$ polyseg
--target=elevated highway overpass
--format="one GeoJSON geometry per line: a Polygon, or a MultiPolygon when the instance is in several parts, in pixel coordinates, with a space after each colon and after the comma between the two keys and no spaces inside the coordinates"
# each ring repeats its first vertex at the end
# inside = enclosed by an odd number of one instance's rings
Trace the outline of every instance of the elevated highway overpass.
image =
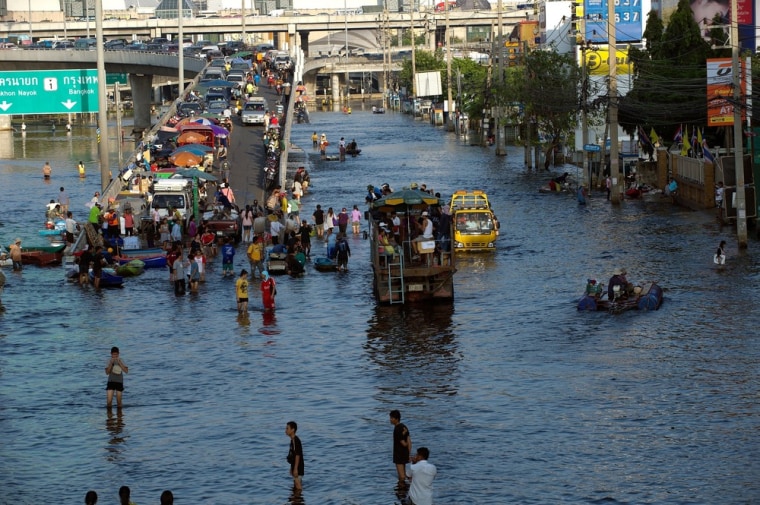
{"type": "MultiPolygon", "coordinates": [[[[269,16],[245,16],[246,43],[272,40],[280,48],[300,46],[309,57],[309,35],[347,30],[395,31],[412,27],[418,30],[429,32],[439,31],[445,27],[445,13],[428,11],[412,13],[373,13],[343,16],[326,14],[273,17],[269,16]]],[[[170,36],[175,39],[178,33],[177,19],[131,19],[127,20],[108,20],[101,22],[105,38],[145,39],[170,36]]],[[[75,38],[95,35],[94,22],[34,22],[31,27],[26,21],[0,23],[0,37],[33,33],[34,39],[64,37],[75,38]]],[[[243,17],[226,17],[222,18],[187,18],[183,20],[183,33],[187,36],[233,40],[241,38],[243,29],[243,17]]],[[[480,11],[468,11],[454,10],[449,12],[449,25],[452,30],[470,27],[490,27],[497,22],[498,14],[496,10],[480,11]]],[[[533,14],[533,10],[503,10],[503,25],[513,25],[533,14]]]]}

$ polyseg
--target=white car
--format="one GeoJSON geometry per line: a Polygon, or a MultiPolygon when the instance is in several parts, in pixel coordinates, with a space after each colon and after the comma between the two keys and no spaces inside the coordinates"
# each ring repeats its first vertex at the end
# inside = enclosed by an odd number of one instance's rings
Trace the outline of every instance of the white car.
{"type": "Polygon", "coordinates": [[[268,105],[265,99],[261,97],[254,97],[243,105],[241,116],[241,122],[243,125],[254,124],[264,124],[264,117],[268,109],[268,105]]]}

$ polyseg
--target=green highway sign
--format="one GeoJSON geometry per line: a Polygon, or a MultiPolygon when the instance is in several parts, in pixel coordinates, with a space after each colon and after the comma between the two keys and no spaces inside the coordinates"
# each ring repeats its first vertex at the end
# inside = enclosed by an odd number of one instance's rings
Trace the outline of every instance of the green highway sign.
{"type": "Polygon", "coordinates": [[[106,73],[106,85],[112,85],[118,82],[120,85],[124,85],[128,84],[128,73],[106,73]]]}
{"type": "Polygon", "coordinates": [[[73,69],[71,70],[53,70],[0,72],[0,115],[43,114],[57,114],[98,112],[98,81],[96,69],[73,69]]]}

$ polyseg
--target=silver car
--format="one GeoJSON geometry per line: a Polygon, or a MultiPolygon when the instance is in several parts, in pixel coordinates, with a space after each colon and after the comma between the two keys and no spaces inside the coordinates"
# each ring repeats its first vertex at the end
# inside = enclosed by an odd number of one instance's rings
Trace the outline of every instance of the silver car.
{"type": "Polygon", "coordinates": [[[268,109],[267,101],[261,97],[254,97],[243,105],[241,116],[241,122],[243,125],[254,124],[264,124],[265,122],[264,117],[268,109]]]}

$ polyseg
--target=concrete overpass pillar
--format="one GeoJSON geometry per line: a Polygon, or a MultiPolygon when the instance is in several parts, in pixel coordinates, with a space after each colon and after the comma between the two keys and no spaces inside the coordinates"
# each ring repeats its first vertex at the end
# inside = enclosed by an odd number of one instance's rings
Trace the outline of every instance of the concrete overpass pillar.
{"type": "Polygon", "coordinates": [[[333,73],[331,76],[331,83],[332,97],[333,103],[339,103],[340,99],[340,75],[333,73]]]}
{"type": "Polygon", "coordinates": [[[310,31],[299,31],[298,33],[300,37],[300,46],[303,52],[305,57],[309,57],[309,37],[310,31]]]}
{"type": "Polygon", "coordinates": [[[434,53],[437,48],[436,45],[436,30],[434,26],[428,26],[426,39],[428,43],[428,50],[434,53]]]}
{"type": "Polygon", "coordinates": [[[141,140],[144,132],[150,130],[151,124],[151,115],[150,111],[153,75],[129,74],[130,84],[132,90],[132,94],[134,107],[134,125],[133,134],[137,143],[141,140]]]}
{"type": "Polygon", "coordinates": [[[317,98],[318,94],[317,93],[317,72],[309,72],[303,76],[303,83],[306,87],[308,95],[317,98]]]}
{"type": "Polygon", "coordinates": [[[8,131],[12,129],[11,122],[12,116],[10,115],[0,115],[0,131],[8,131]]]}
{"type": "Polygon", "coordinates": [[[288,42],[287,37],[287,32],[275,32],[274,35],[276,42],[274,45],[279,49],[282,50],[290,49],[286,47],[288,42]]]}

